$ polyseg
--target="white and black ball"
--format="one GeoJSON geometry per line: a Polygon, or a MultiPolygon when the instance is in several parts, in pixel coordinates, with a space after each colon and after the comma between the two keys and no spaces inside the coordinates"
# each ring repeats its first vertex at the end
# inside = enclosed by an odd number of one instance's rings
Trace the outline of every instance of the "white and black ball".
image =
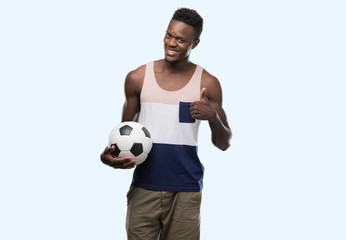
{"type": "Polygon", "coordinates": [[[130,157],[136,160],[136,165],[140,164],[145,161],[152,147],[152,141],[151,136],[148,130],[141,124],[137,122],[130,121],[126,122],[123,122],[115,127],[111,132],[109,136],[109,140],[108,147],[115,146],[115,149],[112,154],[116,157],[130,157]]]}

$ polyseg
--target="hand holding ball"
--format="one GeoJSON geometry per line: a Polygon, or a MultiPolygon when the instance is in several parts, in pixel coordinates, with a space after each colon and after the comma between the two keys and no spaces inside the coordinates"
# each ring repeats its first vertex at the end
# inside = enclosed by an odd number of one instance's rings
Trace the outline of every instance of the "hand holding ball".
{"type": "Polygon", "coordinates": [[[112,154],[116,157],[130,157],[136,160],[136,164],[138,165],[145,161],[152,147],[152,141],[151,136],[148,130],[144,126],[136,122],[131,121],[127,122],[123,122],[115,127],[111,132],[109,136],[109,140],[108,147],[114,146],[115,148],[112,154]]]}

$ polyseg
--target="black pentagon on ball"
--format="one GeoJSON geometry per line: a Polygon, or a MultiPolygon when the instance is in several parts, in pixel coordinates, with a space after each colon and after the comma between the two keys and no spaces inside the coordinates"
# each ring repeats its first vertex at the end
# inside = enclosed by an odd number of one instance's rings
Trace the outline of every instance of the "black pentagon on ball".
{"type": "Polygon", "coordinates": [[[121,151],[117,145],[118,144],[114,144],[110,145],[115,147],[115,148],[113,152],[112,153],[113,156],[118,157],[121,151]]]}
{"type": "Polygon", "coordinates": [[[135,157],[141,154],[142,152],[143,154],[143,147],[141,143],[134,143],[131,149],[130,150],[130,151],[135,157]]]}
{"type": "Polygon", "coordinates": [[[132,131],[133,128],[132,127],[128,125],[125,125],[123,126],[119,129],[120,135],[130,135],[132,131]]]}
{"type": "Polygon", "coordinates": [[[148,130],[144,127],[142,129],[145,134],[146,137],[151,138],[151,136],[148,130]]]}

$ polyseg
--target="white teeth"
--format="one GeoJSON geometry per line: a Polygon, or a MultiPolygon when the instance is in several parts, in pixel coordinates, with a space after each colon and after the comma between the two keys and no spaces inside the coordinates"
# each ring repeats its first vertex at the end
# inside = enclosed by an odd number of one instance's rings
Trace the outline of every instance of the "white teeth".
{"type": "Polygon", "coordinates": [[[177,51],[167,50],[167,53],[171,55],[174,55],[176,52],[177,51]]]}

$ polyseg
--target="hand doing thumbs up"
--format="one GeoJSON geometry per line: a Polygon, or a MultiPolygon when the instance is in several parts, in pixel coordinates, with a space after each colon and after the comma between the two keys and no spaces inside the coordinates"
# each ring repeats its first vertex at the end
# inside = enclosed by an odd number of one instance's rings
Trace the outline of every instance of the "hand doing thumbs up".
{"type": "Polygon", "coordinates": [[[216,111],[215,110],[211,105],[207,96],[206,91],[207,90],[206,88],[202,88],[200,94],[200,101],[196,101],[192,103],[191,104],[190,109],[192,117],[196,119],[203,120],[210,120],[214,119],[216,115],[216,111]]]}

